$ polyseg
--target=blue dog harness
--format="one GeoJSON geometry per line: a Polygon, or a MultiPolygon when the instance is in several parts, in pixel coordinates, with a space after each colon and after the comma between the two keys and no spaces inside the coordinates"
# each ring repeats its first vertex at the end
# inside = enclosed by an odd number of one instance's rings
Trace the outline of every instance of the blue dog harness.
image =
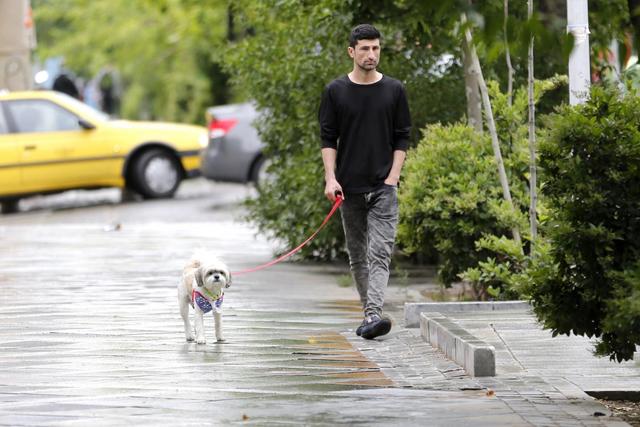
{"type": "Polygon", "coordinates": [[[223,293],[216,299],[210,299],[198,291],[194,290],[192,292],[192,303],[195,303],[200,309],[203,313],[207,313],[213,310],[219,312],[223,303],[224,293],[223,293]]]}

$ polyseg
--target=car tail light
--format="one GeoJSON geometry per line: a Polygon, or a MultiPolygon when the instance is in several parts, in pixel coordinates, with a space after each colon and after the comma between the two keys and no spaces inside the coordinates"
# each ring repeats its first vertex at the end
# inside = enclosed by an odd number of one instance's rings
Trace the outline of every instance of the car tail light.
{"type": "Polygon", "coordinates": [[[209,124],[209,134],[211,139],[218,138],[223,136],[229,132],[237,123],[237,119],[226,119],[220,120],[213,118],[209,124]]]}

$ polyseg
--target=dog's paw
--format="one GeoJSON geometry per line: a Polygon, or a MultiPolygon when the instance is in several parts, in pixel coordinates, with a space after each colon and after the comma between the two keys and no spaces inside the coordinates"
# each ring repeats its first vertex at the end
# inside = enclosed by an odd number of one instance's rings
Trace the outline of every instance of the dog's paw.
{"type": "Polygon", "coordinates": [[[198,337],[200,338],[196,338],[196,343],[199,344],[206,344],[206,339],[203,337],[198,337]]]}
{"type": "Polygon", "coordinates": [[[186,339],[187,342],[191,342],[195,341],[195,337],[193,336],[187,336],[186,339]]]}
{"type": "Polygon", "coordinates": [[[217,343],[225,343],[226,341],[226,339],[222,338],[217,338],[217,343]]]}

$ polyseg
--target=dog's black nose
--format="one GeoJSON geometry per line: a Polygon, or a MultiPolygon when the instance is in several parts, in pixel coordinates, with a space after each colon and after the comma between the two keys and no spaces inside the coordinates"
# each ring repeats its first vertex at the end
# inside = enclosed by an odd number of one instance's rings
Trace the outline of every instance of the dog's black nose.
{"type": "Polygon", "coordinates": [[[220,280],[220,276],[219,274],[215,274],[214,277],[214,278],[216,281],[220,280]]]}

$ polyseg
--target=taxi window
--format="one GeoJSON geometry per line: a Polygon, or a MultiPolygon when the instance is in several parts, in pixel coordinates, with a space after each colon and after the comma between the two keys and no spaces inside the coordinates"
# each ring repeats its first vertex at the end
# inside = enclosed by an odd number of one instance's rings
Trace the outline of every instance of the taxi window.
{"type": "Polygon", "coordinates": [[[39,132],[49,132],[79,130],[81,129],[76,115],[51,102],[43,100],[19,100],[15,101],[9,101],[4,105],[8,110],[15,125],[16,131],[20,133],[39,132]]]}
{"type": "Polygon", "coordinates": [[[4,114],[3,109],[2,103],[0,103],[0,135],[8,133],[8,127],[5,118],[4,114]]]}

